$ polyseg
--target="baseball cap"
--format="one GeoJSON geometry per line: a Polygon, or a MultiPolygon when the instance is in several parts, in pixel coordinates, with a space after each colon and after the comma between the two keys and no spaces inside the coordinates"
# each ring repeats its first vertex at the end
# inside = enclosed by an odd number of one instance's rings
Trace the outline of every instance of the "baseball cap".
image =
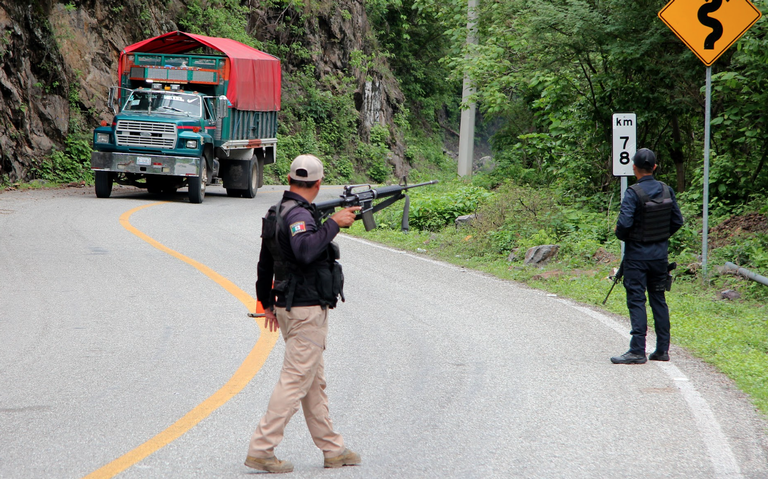
{"type": "Polygon", "coordinates": [[[647,148],[643,148],[638,150],[632,159],[633,163],[639,168],[643,170],[649,171],[653,169],[656,164],[656,157],[653,151],[647,148]]]}
{"type": "Polygon", "coordinates": [[[323,179],[324,174],[322,161],[313,155],[308,154],[304,154],[296,157],[291,164],[289,176],[294,180],[311,182],[323,179]]]}

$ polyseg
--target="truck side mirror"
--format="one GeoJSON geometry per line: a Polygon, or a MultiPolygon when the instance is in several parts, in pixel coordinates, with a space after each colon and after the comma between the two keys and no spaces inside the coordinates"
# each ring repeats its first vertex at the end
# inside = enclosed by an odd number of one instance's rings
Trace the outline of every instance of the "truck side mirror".
{"type": "Polygon", "coordinates": [[[117,87],[113,86],[109,88],[108,96],[107,105],[113,112],[113,114],[117,114],[117,110],[114,103],[117,95],[117,87]]]}
{"type": "Polygon", "coordinates": [[[222,95],[217,98],[217,118],[222,119],[228,117],[229,111],[229,101],[226,96],[222,95]]]}

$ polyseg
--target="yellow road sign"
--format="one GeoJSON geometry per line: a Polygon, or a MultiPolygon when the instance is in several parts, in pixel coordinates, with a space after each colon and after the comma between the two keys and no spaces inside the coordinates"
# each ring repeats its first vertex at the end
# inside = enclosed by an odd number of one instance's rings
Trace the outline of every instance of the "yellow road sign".
{"type": "Polygon", "coordinates": [[[659,18],[691,49],[706,66],[710,66],[753,25],[763,14],[748,0],[671,0],[658,14],[659,18]]]}

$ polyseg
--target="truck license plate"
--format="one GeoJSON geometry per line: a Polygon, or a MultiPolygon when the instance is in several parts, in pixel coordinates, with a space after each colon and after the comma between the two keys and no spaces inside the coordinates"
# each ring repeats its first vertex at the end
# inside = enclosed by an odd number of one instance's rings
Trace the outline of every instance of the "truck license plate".
{"type": "Polygon", "coordinates": [[[138,156],[137,159],[137,164],[140,165],[150,165],[151,163],[151,158],[149,157],[144,157],[138,156]]]}

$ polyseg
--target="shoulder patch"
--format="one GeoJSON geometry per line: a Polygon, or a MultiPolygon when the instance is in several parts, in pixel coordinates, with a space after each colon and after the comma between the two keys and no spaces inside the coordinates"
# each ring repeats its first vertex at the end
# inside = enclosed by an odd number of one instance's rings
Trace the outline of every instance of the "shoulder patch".
{"type": "Polygon", "coordinates": [[[294,236],[299,233],[306,232],[306,226],[304,221],[299,221],[301,222],[296,222],[290,225],[290,227],[291,235],[294,236]]]}

